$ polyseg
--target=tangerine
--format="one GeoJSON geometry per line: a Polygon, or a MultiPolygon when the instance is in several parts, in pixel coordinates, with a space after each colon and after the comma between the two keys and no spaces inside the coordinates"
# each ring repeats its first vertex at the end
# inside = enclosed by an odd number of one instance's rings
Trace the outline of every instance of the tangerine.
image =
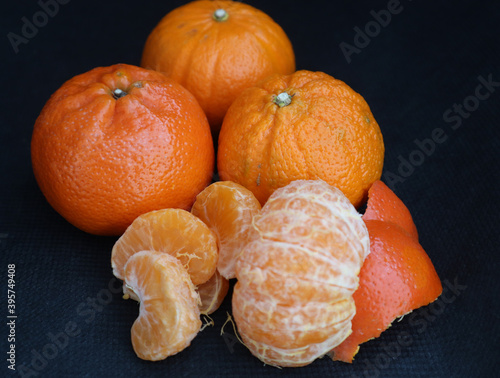
{"type": "Polygon", "coordinates": [[[384,144],[380,129],[368,105],[363,98],[346,84],[324,73],[302,70],[289,75],[273,75],[255,86],[247,89],[233,102],[224,119],[218,142],[217,165],[221,179],[237,182],[252,191],[262,205],[273,191],[288,184],[294,180],[303,179],[310,180],[321,179],[341,190],[357,208],[366,199],[368,190],[373,182],[381,177],[384,157],[384,144]]]}
{"type": "Polygon", "coordinates": [[[205,115],[194,97],[179,84],[157,72],[125,64],[119,64],[108,67],[99,67],[75,77],[64,83],[49,99],[35,123],[31,143],[31,155],[34,174],[41,190],[52,207],[73,225],[89,233],[101,235],[121,235],[137,216],[153,210],[172,207],[189,209],[198,193],[211,181],[214,164],[214,150],[209,126],[205,115]]]}
{"type": "Polygon", "coordinates": [[[265,13],[245,3],[234,1],[202,1],[191,2],[173,10],[165,16],[153,30],[146,41],[142,57],[141,65],[164,73],[177,81],[194,94],[207,116],[215,135],[217,134],[227,109],[242,90],[275,73],[290,74],[295,70],[295,58],[291,43],[282,28],[265,13]]]}
{"type": "Polygon", "coordinates": [[[368,234],[360,215],[341,191],[320,180],[311,181],[297,180],[274,192],[253,221],[253,227],[260,236],[246,245],[236,264],[236,281],[232,301],[233,315],[243,341],[253,354],[267,364],[278,366],[304,366],[322,356],[344,340],[351,331],[351,320],[356,312],[352,295],[358,286],[358,273],[369,250],[368,234]]]}

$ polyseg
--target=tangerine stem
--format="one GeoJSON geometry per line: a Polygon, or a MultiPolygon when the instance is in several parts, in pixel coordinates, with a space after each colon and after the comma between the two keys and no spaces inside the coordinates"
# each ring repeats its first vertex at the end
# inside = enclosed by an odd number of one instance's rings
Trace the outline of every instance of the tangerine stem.
{"type": "Polygon", "coordinates": [[[118,88],[117,88],[112,92],[113,96],[116,100],[127,95],[127,92],[124,91],[118,88]]]}
{"type": "Polygon", "coordinates": [[[218,22],[222,22],[227,20],[228,18],[228,13],[223,9],[218,9],[214,11],[213,15],[213,19],[218,22]]]}
{"type": "Polygon", "coordinates": [[[282,107],[290,105],[293,97],[286,92],[283,92],[278,95],[274,97],[273,102],[280,107],[282,107]]]}

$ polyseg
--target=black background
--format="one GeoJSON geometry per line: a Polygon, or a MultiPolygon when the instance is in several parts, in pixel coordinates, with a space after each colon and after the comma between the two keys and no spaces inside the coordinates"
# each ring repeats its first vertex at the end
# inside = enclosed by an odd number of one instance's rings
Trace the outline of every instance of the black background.
{"type": "Polygon", "coordinates": [[[216,325],[201,332],[186,351],[157,363],[138,360],[131,347],[129,331],[139,309],[133,301],[123,301],[119,292],[109,296],[109,285],[114,283],[109,260],[114,238],[91,236],[71,226],[47,204],[33,177],[30,159],[30,142],[33,123],[48,98],[64,81],[91,68],[119,63],[139,64],[145,38],[163,15],[184,1],[69,1],[15,53],[7,33],[22,34],[23,16],[30,20],[41,9],[36,1],[2,1],[0,20],[1,36],[0,147],[0,282],[1,288],[0,376],[21,375],[21,365],[40,376],[116,377],[123,376],[308,377],[312,376],[371,377],[492,377],[497,372],[499,360],[499,239],[498,234],[499,150],[500,85],[480,89],[483,100],[473,99],[482,79],[500,83],[500,7],[497,1],[433,1],[401,0],[399,14],[393,14],[387,26],[371,30],[371,40],[347,61],[339,45],[343,42],[354,46],[355,28],[374,27],[372,11],[387,9],[388,1],[316,1],[256,0],[248,2],[267,13],[285,29],[295,49],[297,68],[323,71],[346,82],[366,98],[383,132],[386,150],[383,180],[401,178],[391,186],[412,212],[422,244],[430,256],[442,281],[454,283],[456,294],[446,288],[446,300],[436,307],[418,310],[394,325],[379,338],[364,345],[352,365],[321,359],[307,367],[281,370],[264,365],[235,341],[233,328],[228,324],[225,336],[219,334],[230,307],[230,296],[213,316],[216,325]],[[7,264],[16,264],[16,373],[7,369],[7,264]],[[444,137],[425,156],[416,144],[441,132],[444,137]],[[470,111],[450,120],[445,115],[464,102],[470,111]],[[67,340],[60,336],[65,329],[74,332],[67,340]],[[98,300],[105,305],[93,307],[92,302],[98,300]],[[58,336],[59,348],[50,338],[58,336]]]}

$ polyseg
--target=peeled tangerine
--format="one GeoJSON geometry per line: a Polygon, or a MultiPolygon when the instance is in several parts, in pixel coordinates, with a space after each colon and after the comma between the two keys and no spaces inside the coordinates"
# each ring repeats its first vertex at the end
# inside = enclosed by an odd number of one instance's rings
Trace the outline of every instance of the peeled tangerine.
{"type": "Polygon", "coordinates": [[[178,259],[168,254],[149,251],[140,251],[129,258],[124,268],[124,282],[129,292],[140,301],[140,313],[133,325],[131,330],[132,344],[137,356],[142,359],[155,361],[163,359],[185,349],[200,330],[201,324],[199,307],[199,297],[186,270],[178,259]]]}
{"type": "Polygon", "coordinates": [[[266,364],[278,366],[304,366],[321,357],[343,341],[351,333],[351,320],[356,312],[352,295],[358,286],[358,273],[369,251],[369,236],[365,225],[358,213],[341,191],[319,180],[299,180],[275,191],[253,221],[253,227],[260,236],[246,245],[236,264],[236,276],[238,280],[235,286],[232,301],[233,313],[241,338],[251,352],[266,364]]]}

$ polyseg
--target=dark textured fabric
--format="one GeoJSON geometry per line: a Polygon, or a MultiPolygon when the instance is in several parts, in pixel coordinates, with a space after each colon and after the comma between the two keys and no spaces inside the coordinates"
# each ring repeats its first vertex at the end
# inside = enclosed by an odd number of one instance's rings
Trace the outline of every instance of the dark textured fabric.
{"type": "Polygon", "coordinates": [[[159,363],[145,362],[136,357],[131,347],[130,328],[139,311],[136,302],[121,300],[119,282],[113,280],[110,264],[110,252],[115,238],[91,236],[72,227],[50,207],[36,185],[30,163],[30,140],[34,121],[50,95],[66,80],[93,67],[119,63],[138,64],[147,35],[164,14],[184,2],[178,1],[59,1],[57,9],[50,0],[4,2],[0,13],[1,43],[0,140],[0,265],[2,292],[0,313],[7,324],[8,264],[15,264],[15,372],[8,370],[9,325],[0,327],[1,376],[59,377],[203,377],[492,377],[498,375],[499,349],[499,241],[498,231],[500,80],[500,4],[496,1],[318,1],[296,2],[280,0],[248,2],[269,14],[283,27],[294,45],[298,69],[320,70],[346,82],[366,98],[383,132],[386,149],[383,179],[409,207],[419,231],[420,241],[432,260],[446,290],[436,304],[418,310],[392,325],[380,338],[364,344],[352,365],[321,359],[307,367],[281,370],[264,365],[237,342],[231,325],[227,323],[223,337],[219,333],[230,309],[230,295],[213,317],[215,325],[202,331],[186,350],[159,363]],[[39,24],[36,32],[24,26],[27,20],[39,24]],[[10,32],[26,39],[16,45],[10,32]]]}

